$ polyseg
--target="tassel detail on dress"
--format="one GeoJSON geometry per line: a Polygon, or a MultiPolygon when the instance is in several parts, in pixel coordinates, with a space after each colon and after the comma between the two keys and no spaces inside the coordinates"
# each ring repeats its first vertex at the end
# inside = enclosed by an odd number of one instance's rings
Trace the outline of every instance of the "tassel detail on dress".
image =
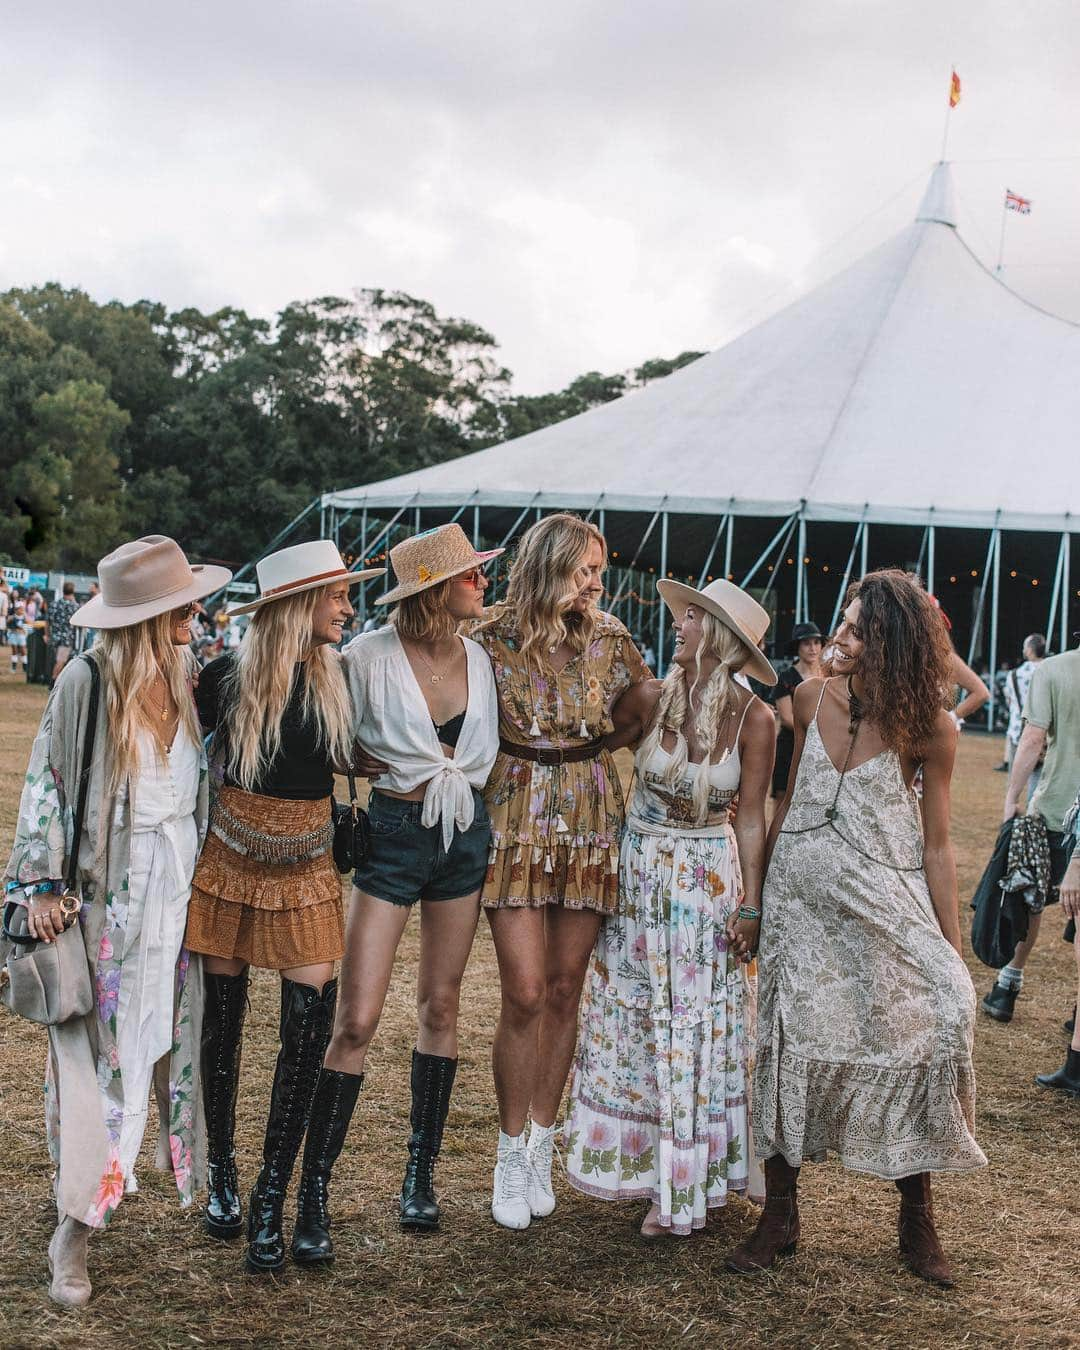
{"type": "Polygon", "coordinates": [[[579,736],[583,739],[588,739],[590,734],[584,717],[582,717],[579,728],[579,736]]]}
{"type": "Polygon", "coordinates": [[[535,711],[530,725],[529,732],[530,737],[535,739],[540,737],[542,733],[538,722],[538,718],[535,711]]]}

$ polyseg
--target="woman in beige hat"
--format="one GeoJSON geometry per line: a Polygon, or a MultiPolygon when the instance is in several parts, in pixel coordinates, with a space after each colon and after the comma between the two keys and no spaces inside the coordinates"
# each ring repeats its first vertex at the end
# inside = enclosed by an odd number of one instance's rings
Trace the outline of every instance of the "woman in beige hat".
{"type": "Polygon", "coordinates": [[[387,627],[358,636],[346,649],[344,658],[354,702],[356,734],[366,752],[385,767],[375,779],[369,803],[370,849],[356,871],[341,974],[338,1014],[317,1092],[315,1118],[328,1120],[310,1169],[323,1211],[306,1215],[304,1248],[326,1260],[332,1253],[325,1207],[326,1189],[362,1085],[366,1054],[380,1019],[400,938],[417,901],[421,912],[417,1045],[412,1054],[409,1156],[398,1208],[403,1229],[433,1232],[440,1223],[433,1179],[458,1062],[457,1019],[461,980],[474,938],[490,840],[490,826],[481,794],[498,749],[497,698],[490,664],[480,646],[456,633],[460,624],[481,617],[487,581],[482,567],[503,550],[476,552],[458,525],[449,524],[402,541],[390,551],[397,585],[377,602],[393,606],[387,627]]]}
{"type": "Polygon", "coordinates": [[[26,903],[28,933],[48,943],[70,922],[80,924],[95,994],[91,1013],[51,1028],[46,1085],[46,1121],[59,1221],[49,1246],[52,1299],[67,1306],[82,1306],[92,1294],[87,1267],[87,1237],[108,1222],[124,1194],[137,1189],[134,1166],[144,1132],[151,1079],[157,1092],[160,1116],[158,1165],[173,1173],[182,1205],[193,1202],[199,1156],[196,1088],[202,981],[182,942],[195,859],[206,824],[208,776],[192,696],[193,659],[187,649],[194,603],[230,580],[225,568],[191,566],[177,544],[164,536],[150,536],[121,546],[98,564],[101,592],[74,614],[73,624],[98,631],[92,652],[64,667],[46,706],[27,770],[13,848],[6,872],[7,898],[26,903]],[[81,908],[63,893],[85,739],[94,707],[92,754],[76,876],[81,908]]]}
{"type": "MultiPolygon", "coordinates": [[[[335,1007],[334,963],[343,951],[341,884],[331,856],[333,774],[352,760],[352,710],[341,658],[334,649],[351,614],[349,588],[385,569],[350,573],[333,542],[320,540],[279,550],[258,563],[259,598],[231,612],[253,616],[239,648],[210,663],[200,675],[196,701],[203,728],[214,735],[210,761],[223,777],[213,805],[208,837],[193,882],[187,945],[205,957],[207,1010],[202,1042],[203,1092],[207,1125],[209,1194],[205,1217],[208,1233],[221,1240],[240,1236],[242,1220],[233,1142],[235,1108],[249,966],[277,970],[281,976],[281,1045],[275,1072],[261,1169],[250,1199],[247,1268],[254,1273],[276,1271],[285,1261],[282,1221],[285,1194],[305,1131],[335,1007]]],[[[306,1175],[300,1194],[301,1214],[308,1196],[306,1175]]]]}
{"type": "Polygon", "coordinates": [[[551,1170],[555,1123],[573,1053],[579,1000],[587,965],[603,917],[615,911],[623,797],[614,761],[602,740],[612,729],[609,710],[622,691],[650,675],[624,624],[598,608],[607,558],[606,543],[594,525],[562,512],[535,523],[521,538],[505,601],[473,634],[492,659],[500,704],[500,752],[485,793],[493,830],[492,855],[482,895],[499,959],[502,1003],[493,1056],[500,1120],[492,1212],[497,1223],[518,1230],[555,1209],[551,1170]],[[532,1127],[528,1144],[524,1130],[531,1113],[532,1127]]]}
{"type": "Polygon", "coordinates": [[[730,1193],[763,1197],[763,1182],[752,1156],[749,1119],[749,1080],[754,1018],[754,982],[747,963],[757,943],[765,838],[764,808],[775,751],[771,710],[736,678],[740,673],[772,686],[777,678],[758,646],[770,623],[766,612],[747,594],[723,579],[701,591],[663,579],[657,588],[674,616],[675,642],[672,667],[665,680],[636,685],[615,705],[613,745],[637,743],[635,786],[620,850],[620,909],[604,926],[594,955],[566,1123],[567,1175],[575,1189],[609,1200],[641,1198],[650,1202],[640,1231],[645,1238],[688,1234],[704,1226],[709,1209],[724,1205],[730,1193]],[[737,795],[740,805],[733,825],[729,808],[737,795]]]}

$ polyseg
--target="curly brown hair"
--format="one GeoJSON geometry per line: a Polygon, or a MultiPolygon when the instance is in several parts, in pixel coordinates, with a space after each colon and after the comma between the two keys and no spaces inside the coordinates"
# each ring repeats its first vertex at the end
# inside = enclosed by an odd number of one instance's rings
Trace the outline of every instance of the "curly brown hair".
{"type": "Polygon", "coordinates": [[[918,581],[899,569],[883,569],[866,574],[849,589],[847,603],[860,600],[859,627],[864,645],[861,663],[865,716],[875,725],[886,744],[898,754],[922,755],[933,738],[938,715],[946,705],[952,682],[950,667],[952,647],[942,616],[918,581]]]}

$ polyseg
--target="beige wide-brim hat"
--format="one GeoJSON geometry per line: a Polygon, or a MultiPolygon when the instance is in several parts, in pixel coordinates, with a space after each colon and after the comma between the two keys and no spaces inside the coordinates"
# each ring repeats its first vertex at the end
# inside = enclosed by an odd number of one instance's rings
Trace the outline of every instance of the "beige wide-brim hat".
{"type": "Polygon", "coordinates": [[[344,582],[351,586],[386,573],[384,568],[350,571],[335,544],[329,540],[317,540],[291,546],[272,553],[258,562],[256,569],[260,593],[258,598],[228,611],[229,617],[252,613],[268,604],[320,587],[344,582]]]}
{"type": "Polygon", "coordinates": [[[392,604],[487,562],[506,551],[502,548],[478,552],[473,547],[461,527],[455,523],[449,523],[413,536],[395,545],[390,554],[390,560],[398,585],[377,600],[377,605],[392,604]]]}
{"type": "Polygon", "coordinates": [[[774,686],[778,679],[776,672],[758,645],[768,631],[770,620],[767,611],[746,592],[727,580],[718,579],[700,591],[686,584],[666,579],[657,580],[657,589],[675,617],[680,620],[688,607],[692,606],[711,614],[737,635],[748,647],[750,654],[741,671],[769,686],[774,686]]]}
{"type": "Polygon", "coordinates": [[[221,566],[191,565],[179,545],[168,536],[150,535],[121,545],[99,562],[97,572],[100,593],[89,600],[76,611],[70,621],[75,626],[103,630],[125,628],[201,599],[220,589],[231,580],[232,572],[221,566]]]}

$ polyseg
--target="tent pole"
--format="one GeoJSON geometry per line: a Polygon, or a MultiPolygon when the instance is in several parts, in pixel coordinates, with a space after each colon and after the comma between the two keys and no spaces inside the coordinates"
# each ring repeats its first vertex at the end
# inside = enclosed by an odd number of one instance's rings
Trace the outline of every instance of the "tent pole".
{"type": "MultiPolygon", "coordinates": [[[[368,512],[366,504],[362,511],[360,543],[360,551],[359,555],[362,570],[364,568],[367,554],[366,549],[366,542],[368,519],[368,512]]],[[[360,611],[361,625],[367,620],[366,588],[361,585],[361,591],[358,597],[360,611]]]]}
{"type": "Polygon", "coordinates": [[[654,513],[630,562],[627,569],[627,574],[620,586],[618,591],[612,601],[612,610],[618,604],[626,587],[640,555],[654,528],[661,514],[661,510],[657,509],[654,513]]]}
{"type": "Polygon", "coordinates": [[[860,572],[861,576],[866,576],[868,569],[868,523],[864,516],[862,531],[860,572]]]}
{"type": "Polygon", "coordinates": [[[929,530],[929,526],[924,527],[923,535],[921,539],[919,552],[915,568],[916,575],[920,577],[924,576],[923,566],[927,545],[929,530]]]}
{"type": "MultiPolygon", "coordinates": [[[[662,678],[665,670],[664,651],[664,622],[665,606],[661,602],[657,607],[657,652],[658,674],[662,678]]],[[[663,579],[667,574],[668,542],[668,514],[665,510],[662,514],[661,527],[660,560],[660,575],[663,579]]]]}
{"type": "Polygon", "coordinates": [[[418,535],[421,531],[421,509],[418,505],[414,511],[414,533],[418,535]]]}
{"type": "Polygon", "coordinates": [[[782,524],[754,564],[744,577],[740,585],[744,590],[783,536],[790,537],[790,534],[794,529],[798,513],[794,511],[782,524]]]}
{"type": "Polygon", "coordinates": [[[697,584],[696,589],[701,590],[704,584],[721,536],[731,516],[727,515],[722,518],[714,539],[700,573],[697,584]]]}
{"type": "Polygon", "coordinates": [[[991,693],[987,716],[988,722],[987,730],[993,732],[996,695],[996,680],[998,665],[998,614],[1000,594],[1000,576],[1001,532],[999,528],[995,532],[995,542],[993,564],[990,633],[990,680],[989,685],[991,693]]]}
{"type": "Polygon", "coordinates": [[[927,566],[926,589],[932,596],[935,592],[935,561],[936,527],[932,521],[928,527],[927,566]]]}
{"type": "Polygon", "coordinates": [[[798,539],[796,581],[795,616],[795,622],[800,623],[804,621],[804,611],[807,607],[805,565],[806,547],[806,523],[805,516],[800,512],[798,524],[798,539]]]}
{"type": "Polygon", "coordinates": [[[732,579],[733,543],[734,519],[734,512],[728,512],[728,526],[725,549],[725,558],[724,575],[725,579],[732,579]]]}
{"type": "Polygon", "coordinates": [[[1070,627],[1069,620],[1069,592],[1070,588],[1071,538],[1067,529],[1062,536],[1063,566],[1061,623],[1060,634],[1060,651],[1065,653],[1069,648],[1070,627]]]}
{"type": "Polygon", "coordinates": [[[843,603],[853,568],[855,556],[860,543],[865,526],[865,519],[860,521],[856,529],[847,563],[840,585],[827,633],[827,637],[835,632],[843,603]]]}
{"type": "Polygon", "coordinates": [[[793,518],[784,538],[781,542],[776,554],[776,561],[773,566],[763,592],[765,596],[771,591],[779,574],[780,561],[789,545],[796,523],[793,518]]]}
{"type": "Polygon", "coordinates": [[[967,658],[967,665],[971,665],[975,657],[975,651],[982,631],[983,612],[987,591],[988,580],[994,554],[998,527],[996,525],[991,532],[983,573],[978,604],[972,628],[972,633],[967,658]]]}
{"type": "Polygon", "coordinates": [[[478,504],[473,506],[473,543],[474,549],[479,549],[480,532],[480,506],[478,504]]]}
{"type": "Polygon", "coordinates": [[[1047,640],[1052,640],[1055,623],[1057,616],[1060,588],[1063,571],[1065,534],[1059,541],[1059,548],[1051,597],[1049,616],[1046,629],[1047,640]]]}

